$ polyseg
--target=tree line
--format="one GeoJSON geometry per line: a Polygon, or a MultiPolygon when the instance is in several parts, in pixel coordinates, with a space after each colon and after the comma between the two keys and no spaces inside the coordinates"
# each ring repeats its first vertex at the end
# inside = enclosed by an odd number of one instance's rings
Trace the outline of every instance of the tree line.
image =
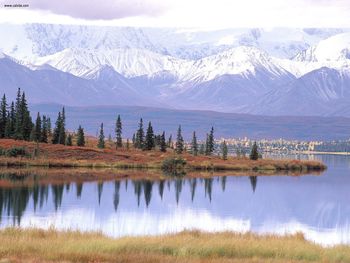
{"type": "MultiPolygon", "coordinates": [[[[27,100],[24,92],[21,92],[21,88],[18,88],[16,100],[9,103],[7,101],[6,94],[3,95],[0,104],[0,138],[14,139],[19,140],[31,141],[43,143],[47,143],[67,145],[72,145],[73,138],[71,134],[66,132],[65,123],[66,119],[64,106],[58,114],[54,129],[52,129],[51,120],[48,116],[44,115],[43,116],[38,112],[34,123],[33,121],[28,106],[27,100]]],[[[76,136],[78,146],[85,146],[85,137],[83,128],[79,126],[76,136]]]]}
{"type": "MultiPolygon", "coordinates": [[[[58,114],[54,129],[52,129],[50,118],[44,115],[42,117],[38,111],[35,122],[33,122],[28,106],[25,94],[19,87],[15,102],[7,103],[6,94],[3,95],[0,105],[0,138],[7,138],[45,143],[59,144],[72,146],[74,141],[77,146],[85,146],[86,142],[84,130],[80,124],[75,134],[66,132],[66,116],[64,106],[58,114]]],[[[129,150],[131,142],[134,148],[148,151],[157,149],[162,152],[166,152],[170,148],[178,154],[189,152],[194,156],[201,155],[211,156],[215,151],[214,130],[214,126],[206,135],[205,143],[199,143],[195,131],[193,132],[189,150],[187,149],[182,135],[182,128],[180,124],[177,130],[176,140],[174,143],[171,135],[166,139],[165,131],[159,134],[155,134],[152,124],[149,121],[145,132],[144,128],[143,119],[141,118],[138,124],[138,128],[132,137],[132,142],[127,139],[123,145],[122,130],[123,132],[121,116],[118,114],[115,124],[115,132],[114,141],[116,149],[125,147],[129,150]]],[[[103,123],[101,123],[98,136],[97,147],[101,149],[106,148],[104,129],[103,123]]],[[[226,161],[228,153],[228,148],[225,140],[219,148],[222,158],[226,161]]],[[[259,156],[256,143],[254,143],[250,157],[253,160],[257,160],[259,156]]]]}

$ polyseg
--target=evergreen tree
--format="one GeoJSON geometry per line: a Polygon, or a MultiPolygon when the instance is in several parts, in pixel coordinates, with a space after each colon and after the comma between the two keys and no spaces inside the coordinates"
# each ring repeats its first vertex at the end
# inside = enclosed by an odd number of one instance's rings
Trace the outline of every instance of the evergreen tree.
{"type": "Polygon", "coordinates": [[[99,134],[98,145],[97,144],[98,148],[103,149],[105,148],[105,138],[104,134],[103,123],[101,123],[99,134]]]}
{"type": "Polygon", "coordinates": [[[49,116],[47,119],[47,125],[48,137],[51,137],[52,135],[52,129],[51,120],[49,116]]]}
{"type": "Polygon", "coordinates": [[[165,133],[163,130],[163,132],[160,139],[160,151],[165,152],[166,152],[167,144],[166,146],[165,133]]]}
{"type": "Polygon", "coordinates": [[[37,117],[34,128],[34,136],[33,140],[36,142],[40,142],[41,141],[42,129],[42,123],[39,111],[37,114],[37,117]]]}
{"type": "Polygon", "coordinates": [[[136,140],[136,137],[134,132],[132,139],[132,143],[135,147],[136,140]]]}
{"type": "Polygon", "coordinates": [[[23,118],[23,114],[21,110],[21,92],[20,88],[18,88],[16,100],[15,109],[15,130],[14,135],[15,139],[23,139],[22,129],[23,127],[22,122],[23,118]]]}
{"type": "Polygon", "coordinates": [[[122,124],[121,120],[120,115],[118,115],[116,123],[115,131],[116,137],[116,146],[118,147],[122,147],[122,124]]]}
{"type": "Polygon", "coordinates": [[[139,127],[136,133],[135,143],[135,147],[141,149],[143,148],[144,141],[144,137],[143,122],[142,118],[141,118],[139,123],[139,127]]]}
{"type": "Polygon", "coordinates": [[[253,160],[258,160],[259,156],[257,143],[255,142],[254,142],[250,155],[250,159],[253,160]]]}
{"type": "Polygon", "coordinates": [[[13,134],[12,127],[12,122],[10,112],[8,112],[7,117],[7,119],[5,127],[5,132],[4,137],[7,138],[12,138],[13,134]]]}
{"type": "Polygon", "coordinates": [[[184,150],[184,142],[181,132],[181,126],[180,124],[177,132],[177,134],[176,149],[176,153],[178,154],[182,154],[184,150]]]}
{"type": "Polygon", "coordinates": [[[172,148],[173,144],[172,146],[172,135],[171,133],[168,139],[168,147],[171,148],[172,148]]]}
{"type": "Polygon", "coordinates": [[[5,129],[5,137],[8,138],[13,138],[15,134],[15,128],[16,118],[15,107],[14,102],[12,102],[10,107],[10,111],[8,112],[8,116],[5,129]]]}
{"type": "Polygon", "coordinates": [[[60,140],[60,134],[62,122],[61,112],[59,112],[58,115],[55,125],[55,126],[52,137],[52,143],[55,144],[59,144],[60,140]]]}
{"type": "Polygon", "coordinates": [[[200,155],[204,155],[205,153],[205,145],[202,143],[200,146],[199,153],[200,155]]]}
{"type": "Polygon", "coordinates": [[[0,106],[0,138],[4,138],[5,136],[5,132],[7,120],[8,114],[7,110],[7,106],[6,95],[4,94],[1,101],[0,106]]]}
{"type": "Polygon", "coordinates": [[[59,142],[57,143],[62,144],[64,145],[66,141],[65,123],[66,121],[65,112],[65,108],[63,107],[61,115],[61,120],[59,132],[59,142]]]}
{"type": "Polygon", "coordinates": [[[225,139],[221,146],[222,153],[222,157],[225,161],[226,159],[227,161],[228,149],[225,139]]]}
{"type": "Polygon", "coordinates": [[[198,154],[198,146],[197,142],[196,133],[194,130],[193,135],[192,141],[191,148],[192,155],[197,156],[198,154]]]}
{"type": "Polygon", "coordinates": [[[155,146],[154,137],[153,128],[151,122],[149,122],[146,134],[144,149],[147,150],[152,150],[155,146]]]}
{"type": "Polygon", "coordinates": [[[80,146],[81,147],[85,146],[85,137],[83,128],[80,126],[78,127],[77,136],[77,146],[80,146]]]}
{"type": "Polygon", "coordinates": [[[66,138],[66,140],[65,145],[68,146],[72,146],[72,136],[73,135],[69,134],[68,135],[66,138]]]}
{"type": "Polygon", "coordinates": [[[47,122],[47,118],[44,114],[42,120],[42,127],[41,131],[40,142],[47,143],[48,143],[48,133],[47,122]]]}
{"type": "Polygon", "coordinates": [[[207,134],[206,149],[206,155],[211,155],[214,151],[214,128],[212,127],[210,132],[208,136],[207,134]]]}
{"type": "Polygon", "coordinates": [[[28,109],[27,101],[26,100],[25,94],[24,92],[22,93],[21,102],[22,121],[22,131],[23,139],[25,140],[29,140],[31,131],[32,131],[33,125],[29,110],[28,109]]]}

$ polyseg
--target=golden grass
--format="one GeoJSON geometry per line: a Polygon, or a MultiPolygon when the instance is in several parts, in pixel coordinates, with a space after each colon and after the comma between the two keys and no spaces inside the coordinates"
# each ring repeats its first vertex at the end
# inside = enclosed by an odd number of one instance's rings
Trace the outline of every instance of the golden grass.
{"type": "Polygon", "coordinates": [[[282,237],[269,235],[264,237],[253,234],[217,233],[212,234],[193,231],[186,231],[178,234],[152,237],[128,237],[117,239],[109,238],[97,233],[59,232],[52,230],[47,231],[35,229],[24,230],[16,228],[10,228],[0,231],[0,258],[3,260],[7,259],[11,262],[142,262],[263,262],[350,262],[350,246],[339,246],[324,248],[305,240],[302,234],[282,237]]]}

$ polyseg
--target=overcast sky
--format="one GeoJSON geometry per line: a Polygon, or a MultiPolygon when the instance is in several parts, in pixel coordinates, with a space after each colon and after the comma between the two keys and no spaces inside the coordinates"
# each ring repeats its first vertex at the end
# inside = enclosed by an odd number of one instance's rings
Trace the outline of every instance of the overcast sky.
{"type": "Polygon", "coordinates": [[[39,22],[48,23],[77,24],[113,25],[131,26],[174,27],[205,28],[257,27],[350,27],[350,0],[55,0],[0,0],[0,23],[6,22],[21,23],[39,22]],[[4,4],[28,4],[30,7],[5,7],[4,4]]]}

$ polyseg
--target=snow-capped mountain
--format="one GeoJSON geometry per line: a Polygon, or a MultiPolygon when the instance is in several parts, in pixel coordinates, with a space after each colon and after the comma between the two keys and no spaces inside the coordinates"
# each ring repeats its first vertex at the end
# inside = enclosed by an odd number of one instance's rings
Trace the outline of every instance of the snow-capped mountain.
{"type": "Polygon", "coordinates": [[[5,92],[13,97],[17,87],[21,87],[29,93],[34,102],[54,102],[75,105],[129,105],[158,106],[174,108],[212,110],[231,112],[279,115],[339,115],[350,116],[350,29],[229,29],[212,31],[166,28],[138,28],[50,25],[39,24],[13,25],[0,24],[1,49],[4,54],[0,52],[0,93],[5,92]]]}
{"type": "Polygon", "coordinates": [[[346,108],[350,110],[350,73],[347,71],[341,71],[324,67],[323,68],[312,71],[282,87],[276,88],[266,94],[258,101],[254,107],[249,107],[248,113],[254,113],[270,115],[298,115],[327,116],[338,115],[337,112],[346,108]]]}
{"type": "Polygon", "coordinates": [[[154,74],[160,71],[167,70],[176,73],[185,67],[187,62],[183,60],[145,50],[137,49],[116,49],[104,51],[100,50],[84,49],[73,49],[69,48],[55,54],[35,59],[29,62],[34,65],[43,65],[47,64],[65,72],[68,72],[77,76],[82,76],[97,67],[106,65],[114,68],[114,70],[127,77],[131,77],[154,74]]]}
{"type": "Polygon", "coordinates": [[[0,24],[0,32],[1,40],[0,47],[5,53],[18,59],[27,59],[33,57],[41,57],[51,55],[69,48],[95,49],[104,51],[118,49],[140,49],[184,59],[196,60],[208,56],[213,55],[233,47],[243,46],[253,46],[263,50],[273,56],[281,58],[290,58],[311,46],[315,45],[320,41],[334,35],[344,32],[349,32],[348,29],[310,29],[295,28],[253,29],[239,28],[216,30],[204,30],[173,28],[144,28],[122,27],[110,27],[67,25],[33,24],[20,25],[16,24],[0,24]]]}

